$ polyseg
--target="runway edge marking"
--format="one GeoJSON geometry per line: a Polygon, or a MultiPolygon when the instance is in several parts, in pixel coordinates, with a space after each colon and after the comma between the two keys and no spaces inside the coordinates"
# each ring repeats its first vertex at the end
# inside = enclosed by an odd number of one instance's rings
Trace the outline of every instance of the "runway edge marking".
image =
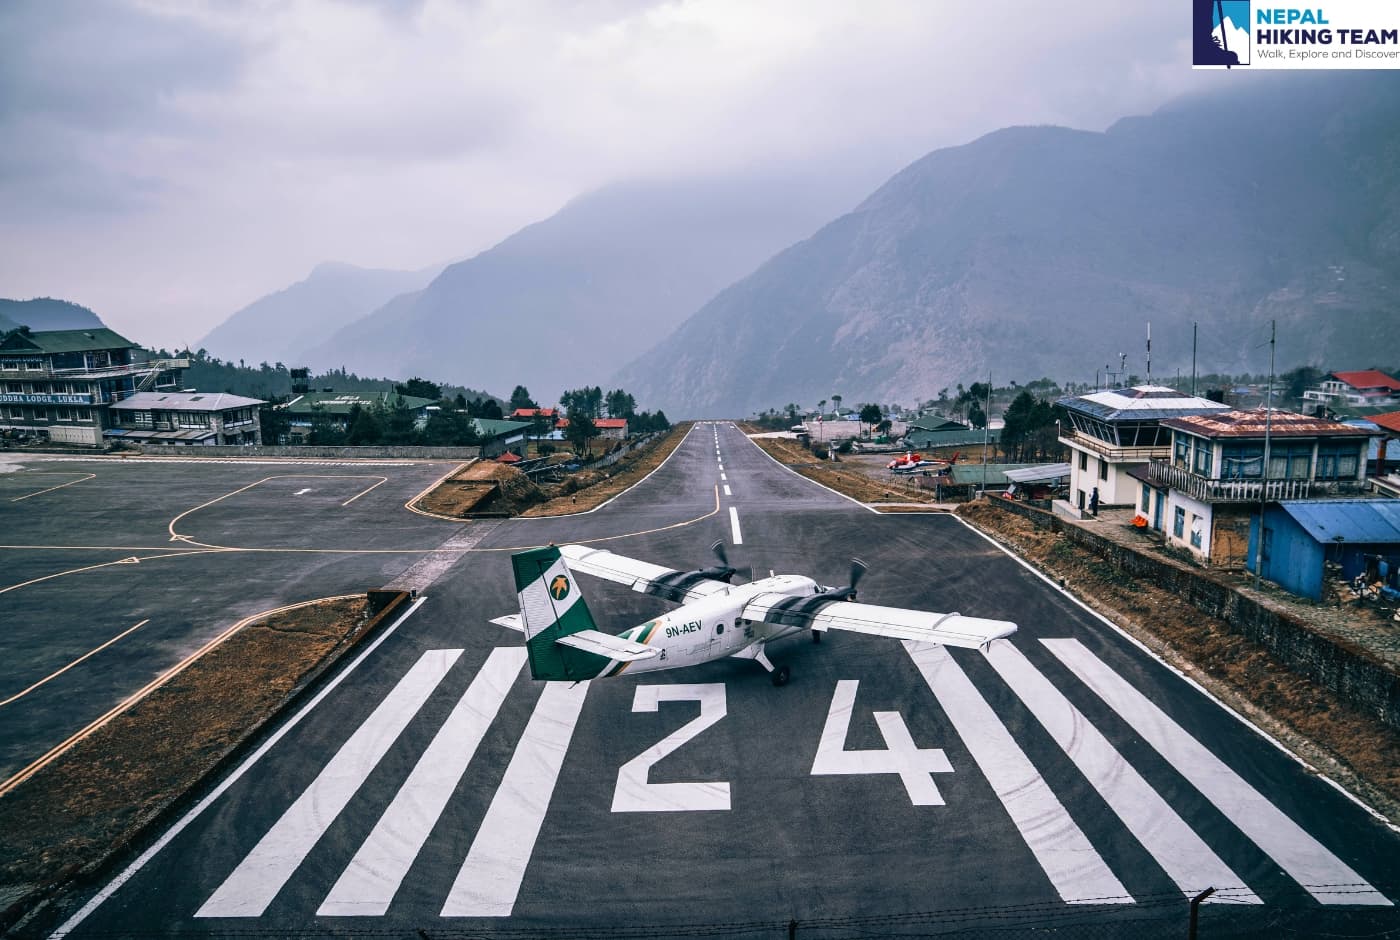
{"type": "Polygon", "coordinates": [[[149,861],[199,817],[310,713],[409,618],[425,601],[426,597],[418,597],[407,610],[364,649],[349,665],[330,680],[325,687],[204,798],[104,888],[51,934],[53,940],[66,937],[128,881],[138,873],[149,861]]]}
{"type": "Polygon", "coordinates": [[[987,541],[1084,611],[1110,628],[1125,640],[1215,704],[1230,716],[1271,744],[1301,766],[1311,775],[1323,781],[1394,832],[1400,833],[1400,826],[1304,759],[1292,750],[1177,667],[1163,658],[1135,636],[1093,608],[1000,542],[954,513],[946,513],[973,533],[987,541]]]}

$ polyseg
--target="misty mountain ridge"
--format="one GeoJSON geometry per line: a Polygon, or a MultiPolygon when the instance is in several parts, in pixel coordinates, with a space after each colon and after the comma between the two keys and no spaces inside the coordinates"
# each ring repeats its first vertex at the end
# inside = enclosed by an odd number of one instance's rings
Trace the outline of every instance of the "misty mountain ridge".
{"type": "Polygon", "coordinates": [[[1170,104],[1149,116],[1124,119],[1101,134],[1056,127],[1014,127],[931,153],[898,173],[857,207],[715,296],[671,335],[613,378],[639,398],[673,416],[739,416],[792,401],[809,407],[835,393],[847,400],[913,403],[961,382],[1039,378],[1085,381],[1127,351],[1129,370],[1143,376],[1147,322],[1152,323],[1154,379],[1190,371],[1192,321],[1199,321],[1201,371],[1258,372],[1267,367],[1268,322],[1279,321],[1278,368],[1308,362],[1341,369],[1400,358],[1400,107],[1400,89],[1382,76],[1345,75],[1271,81],[1170,104]]]}
{"type": "Polygon", "coordinates": [[[565,388],[596,384],[665,335],[714,294],[796,239],[811,232],[857,198],[847,187],[822,179],[748,177],[636,181],[614,184],[575,199],[550,218],[531,225],[471,259],[450,265],[424,289],[397,297],[294,358],[315,367],[334,366],[462,382],[504,393],[521,383],[547,404],[565,388]]]}
{"type": "Polygon", "coordinates": [[[105,326],[98,316],[89,308],[67,301],[51,298],[38,298],[29,300],[0,299],[0,333],[21,326],[27,326],[33,331],[81,329],[105,326]]]}
{"type": "Polygon", "coordinates": [[[442,270],[442,264],[416,271],[368,269],[340,262],[324,262],[317,265],[305,279],[241,308],[195,345],[227,361],[302,363],[306,350],[345,325],[374,311],[395,296],[423,288],[442,270]]]}

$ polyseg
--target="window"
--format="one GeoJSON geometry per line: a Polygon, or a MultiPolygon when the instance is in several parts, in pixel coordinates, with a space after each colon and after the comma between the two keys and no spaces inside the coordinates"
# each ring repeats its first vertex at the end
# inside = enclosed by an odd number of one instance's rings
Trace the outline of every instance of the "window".
{"type": "Polygon", "coordinates": [[[1100,457],[1099,462],[1099,478],[1102,480],[1108,480],[1108,462],[1100,457]]]}
{"type": "Polygon", "coordinates": [[[1313,443],[1290,443],[1270,446],[1269,479],[1308,479],[1310,474],[1313,450],[1313,443]]]}
{"type": "Polygon", "coordinates": [[[1081,472],[1087,472],[1087,464],[1088,458],[1086,452],[1080,452],[1079,457],[1079,468],[1081,472]]]}
{"type": "Polygon", "coordinates": [[[1189,469],[1189,459],[1191,443],[1191,438],[1185,435],[1177,434],[1174,438],[1174,457],[1173,462],[1175,466],[1184,469],[1189,469]]]}
{"type": "Polygon", "coordinates": [[[1151,488],[1146,484],[1142,484],[1141,491],[1141,499],[1140,508],[1144,514],[1148,512],[1150,507],[1150,500],[1151,488]]]}
{"type": "Polygon", "coordinates": [[[1263,443],[1249,443],[1247,444],[1226,444],[1222,450],[1221,479],[1233,480],[1240,479],[1258,479],[1263,474],[1263,443]]]}
{"type": "Polygon", "coordinates": [[[1177,538],[1182,538],[1185,530],[1185,517],[1186,513],[1183,507],[1177,506],[1175,510],[1173,526],[1173,535],[1177,538]]]}
{"type": "Polygon", "coordinates": [[[1361,445],[1351,443],[1349,444],[1320,444],[1318,450],[1316,480],[1346,480],[1357,479],[1361,445]]]}
{"type": "Polygon", "coordinates": [[[1210,477],[1212,472],[1212,445],[1210,441],[1203,439],[1195,439],[1193,472],[1201,476],[1210,477]]]}
{"type": "Polygon", "coordinates": [[[1193,548],[1201,548],[1202,544],[1202,534],[1203,522],[1202,517],[1193,513],[1192,517],[1189,542],[1193,548]]]}

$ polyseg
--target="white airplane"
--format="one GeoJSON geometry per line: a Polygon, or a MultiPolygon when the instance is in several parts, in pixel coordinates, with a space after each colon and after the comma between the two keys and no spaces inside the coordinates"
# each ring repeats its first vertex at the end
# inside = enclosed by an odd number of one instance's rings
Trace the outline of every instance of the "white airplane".
{"type": "Polygon", "coordinates": [[[680,571],[581,545],[548,546],[511,556],[521,612],[493,619],[492,623],[524,632],[532,675],[537,680],[586,680],[690,666],[730,656],[755,660],[771,674],[774,685],[785,685],[790,675],[788,666],[775,667],[764,653],[766,644],[810,629],[816,642],[828,628],[968,648],[984,647],[1017,631],[1011,622],[855,603],[856,584],[867,566],[854,560],[850,585],[843,588],[826,587],[805,576],[777,575],[736,586],[728,582],[737,572],[726,561],[721,543],[715,543],[722,567],[680,571]],[[676,610],[615,635],[597,630],[574,576],[575,571],[624,584],[635,590],[684,604],[676,610]]]}

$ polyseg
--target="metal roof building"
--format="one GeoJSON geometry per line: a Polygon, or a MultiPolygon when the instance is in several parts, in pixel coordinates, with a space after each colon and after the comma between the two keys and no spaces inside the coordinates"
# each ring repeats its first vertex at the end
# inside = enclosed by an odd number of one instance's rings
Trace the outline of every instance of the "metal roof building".
{"type": "MultiPolygon", "coordinates": [[[[1369,570],[1379,573],[1381,560],[1386,561],[1387,581],[1393,588],[1396,570],[1400,567],[1400,501],[1387,499],[1332,499],[1282,502],[1266,509],[1264,516],[1264,541],[1261,574],[1291,592],[1317,600],[1322,600],[1327,561],[1341,566],[1341,576],[1349,580],[1369,570]]],[[[1256,547],[1251,536],[1251,560],[1256,547]]]]}

